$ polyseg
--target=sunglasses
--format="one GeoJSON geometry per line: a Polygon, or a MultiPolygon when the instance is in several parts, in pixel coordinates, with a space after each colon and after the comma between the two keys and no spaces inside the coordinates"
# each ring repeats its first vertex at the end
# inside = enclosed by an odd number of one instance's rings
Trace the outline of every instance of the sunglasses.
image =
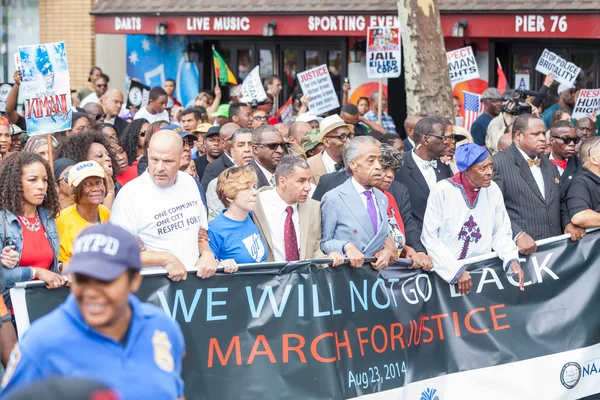
{"type": "Polygon", "coordinates": [[[556,139],[560,139],[564,144],[568,145],[572,143],[576,145],[580,142],[581,138],[579,137],[572,138],[568,137],[555,136],[551,136],[556,139]]]}
{"type": "Polygon", "coordinates": [[[267,147],[270,151],[275,151],[280,147],[285,151],[287,150],[289,146],[289,142],[277,142],[273,143],[259,143],[255,145],[260,146],[267,147]]]}
{"type": "Polygon", "coordinates": [[[239,172],[244,170],[248,167],[249,163],[248,165],[240,167],[241,166],[235,166],[228,168],[225,172],[225,178],[228,179],[229,179],[230,175],[239,173],[239,172]]]}
{"type": "Polygon", "coordinates": [[[95,114],[94,117],[95,120],[98,121],[102,119],[105,119],[106,118],[106,114],[95,114]]]}
{"type": "Polygon", "coordinates": [[[424,136],[431,136],[439,139],[443,141],[446,141],[450,139],[456,141],[456,136],[457,135],[453,134],[446,136],[439,135],[433,134],[427,134],[424,136]]]}
{"type": "Polygon", "coordinates": [[[255,116],[253,119],[256,121],[266,121],[268,120],[268,116],[255,116]]]}
{"type": "Polygon", "coordinates": [[[62,180],[67,184],[68,184],[69,172],[67,171],[63,176],[62,180]]]}

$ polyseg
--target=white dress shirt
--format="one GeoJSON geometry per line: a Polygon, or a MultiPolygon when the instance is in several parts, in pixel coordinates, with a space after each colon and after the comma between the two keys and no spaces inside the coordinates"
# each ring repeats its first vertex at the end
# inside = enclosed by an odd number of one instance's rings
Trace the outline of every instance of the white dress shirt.
{"type": "Polygon", "coordinates": [[[416,144],[415,143],[411,138],[407,136],[407,139],[412,146],[413,149],[416,148],[416,144]]]}
{"type": "Polygon", "coordinates": [[[367,190],[352,177],[351,180],[354,187],[358,193],[368,213],[367,197],[364,193],[368,191],[372,193],[372,197],[375,207],[377,214],[377,220],[378,224],[376,234],[381,226],[381,221],[380,217],[379,208],[373,189],[367,190]]]}
{"type": "Polygon", "coordinates": [[[437,181],[435,170],[434,166],[425,166],[428,161],[424,160],[417,155],[413,148],[412,152],[414,161],[421,172],[430,190],[436,185],[437,181]]]}
{"type": "Polygon", "coordinates": [[[106,119],[105,118],[104,123],[106,123],[110,124],[114,126],[116,121],[116,116],[115,116],[111,119],[106,119]]]}
{"type": "Polygon", "coordinates": [[[268,183],[269,183],[269,186],[273,187],[274,185],[274,174],[272,173],[262,166],[258,160],[255,160],[260,170],[262,171],[266,178],[268,183]]]}
{"type": "Polygon", "coordinates": [[[235,161],[231,156],[224,152],[223,153],[231,162],[234,166],[236,165],[235,161]]]}
{"type": "MultiPolygon", "coordinates": [[[[540,166],[533,165],[529,167],[531,171],[539,189],[543,198],[545,198],[545,188],[542,171],[540,166]]],[[[516,146],[519,151],[526,161],[531,159],[524,151],[517,146],[516,146]]],[[[536,160],[540,157],[536,157],[536,158],[532,160],[536,160]]]]}
{"type": "Polygon", "coordinates": [[[322,156],[322,160],[324,165],[327,172],[328,173],[336,172],[335,166],[337,163],[330,157],[326,151],[323,151],[322,156]]]}
{"type": "MultiPolygon", "coordinates": [[[[260,200],[265,213],[270,232],[273,255],[275,262],[285,262],[284,231],[285,223],[287,216],[286,208],[289,206],[279,195],[275,189],[273,190],[267,190],[259,193],[260,200]]],[[[291,205],[293,210],[292,219],[294,225],[298,246],[298,251],[300,255],[300,221],[298,209],[298,203],[291,205]]]]}
{"type": "MultiPolygon", "coordinates": [[[[563,174],[565,170],[559,166],[555,164],[555,165],[559,172],[560,176],[562,176],[562,174],[563,174]]],[[[555,158],[553,156],[552,152],[550,152],[549,159],[551,160],[555,160],[555,158]]]]}

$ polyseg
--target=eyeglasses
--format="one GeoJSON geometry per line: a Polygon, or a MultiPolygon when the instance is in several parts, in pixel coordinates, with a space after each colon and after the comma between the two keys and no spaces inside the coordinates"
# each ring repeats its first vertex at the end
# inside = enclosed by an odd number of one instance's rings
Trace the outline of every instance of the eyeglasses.
{"type": "Polygon", "coordinates": [[[266,121],[268,120],[268,116],[254,116],[253,120],[254,119],[256,121],[266,121]]]}
{"type": "Polygon", "coordinates": [[[600,143],[600,139],[598,139],[588,150],[588,158],[592,157],[591,156],[591,151],[594,147],[600,143]]]}
{"type": "Polygon", "coordinates": [[[342,134],[340,135],[329,135],[325,137],[329,138],[338,139],[342,142],[344,143],[345,142],[349,139],[355,138],[353,134],[346,135],[348,134],[342,134]]]}
{"type": "Polygon", "coordinates": [[[454,141],[456,141],[456,136],[457,135],[453,134],[446,136],[439,135],[433,134],[427,134],[424,136],[430,136],[435,137],[445,142],[446,141],[449,139],[451,139],[454,141]]]}
{"type": "Polygon", "coordinates": [[[106,118],[106,114],[95,114],[94,117],[95,120],[98,121],[102,119],[105,119],[106,118]]]}
{"type": "Polygon", "coordinates": [[[285,152],[288,148],[290,143],[284,142],[276,142],[274,143],[258,143],[255,145],[260,146],[267,147],[267,148],[272,151],[276,151],[280,146],[285,152]]]}
{"type": "Polygon", "coordinates": [[[245,166],[233,166],[225,170],[225,178],[228,179],[229,179],[230,175],[239,173],[241,171],[245,170],[248,166],[249,164],[245,166]]]}
{"type": "Polygon", "coordinates": [[[556,139],[560,139],[564,144],[568,145],[572,143],[576,145],[580,142],[581,138],[579,137],[572,138],[570,137],[552,136],[552,137],[556,139]]]}

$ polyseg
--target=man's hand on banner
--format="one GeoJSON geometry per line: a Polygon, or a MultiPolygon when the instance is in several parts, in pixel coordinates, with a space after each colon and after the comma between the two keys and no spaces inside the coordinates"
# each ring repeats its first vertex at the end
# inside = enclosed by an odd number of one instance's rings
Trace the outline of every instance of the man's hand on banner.
{"type": "Polygon", "coordinates": [[[217,262],[214,255],[211,251],[203,251],[199,259],[196,264],[196,266],[198,269],[197,276],[203,279],[209,278],[215,274],[217,267],[217,262]]]}
{"type": "Polygon", "coordinates": [[[519,280],[519,286],[521,291],[524,291],[524,274],[519,262],[518,261],[514,261],[510,264],[510,268],[513,273],[518,276],[519,280]]]}
{"type": "Polygon", "coordinates": [[[569,223],[565,228],[564,233],[566,234],[570,234],[571,236],[571,241],[575,242],[583,238],[586,234],[586,230],[575,225],[571,223],[569,223]]]}
{"type": "Polygon", "coordinates": [[[344,256],[339,252],[331,252],[325,257],[332,259],[331,265],[332,267],[336,267],[340,265],[344,262],[344,256]]]}
{"type": "Polygon", "coordinates": [[[187,271],[185,267],[178,258],[168,253],[168,260],[164,266],[168,273],[168,277],[172,280],[177,282],[178,281],[185,280],[187,277],[187,271]]]}
{"type": "Polygon", "coordinates": [[[390,258],[392,257],[392,252],[386,247],[383,248],[383,249],[378,252],[374,254],[376,261],[371,263],[371,266],[376,270],[380,270],[387,267],[388,266],[390,262],[390,258]]]}
{"type": "Polygon", "coordinates": [[[519,249],[519,252],[524,255],[529,255],[533,253],[537,250],[537,245],[536,243],[531,236],[526,233],[522,233],[524,234],[516,241],[516,243],[519,249]]]}
{"type": "Polygon", "coordinates": [[[461,295],[465,295],[469,293],[471,291],[472,285],[472,279],[470,275],[467,270],[464,270],[459,278],[457,285],[458,287],[458,291],[461,295]]]}
{"type": "Polygon", "coordinates": [[[357,249],[355,245],[349,242],[344,246],[344,250],[346,257],[350,262],[350,266],[354,268],[361,268],[364,263],[364,255],[357,249]]]}

